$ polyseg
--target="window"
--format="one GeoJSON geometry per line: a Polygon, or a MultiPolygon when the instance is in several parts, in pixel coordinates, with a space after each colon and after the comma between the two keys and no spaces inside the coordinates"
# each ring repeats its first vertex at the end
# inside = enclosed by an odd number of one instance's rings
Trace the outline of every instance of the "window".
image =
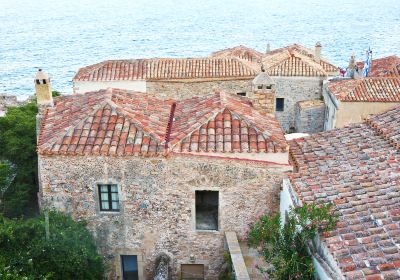
{"type": "Polygon", "coordinates": [[[242,96],[246,96],[246,92],[238,92],[237,95],[242,96]]]}
{"type": "Polygon", "coordinates": [[[276,98],[276,111],[284,111],[284,98],[276,98]]]}
{"type": "Polygon", "coordinates": [[[266,88],[268,89],[272,89],[272,85],[267,85],[266,88]]]}
{"type": "Polygon", "coordinates": [[[195,199],[196,209],[196,230],[218,230],[218,216],[219,196],[218,191],[196,191],[195,199]]]}
{"type": "Polygon", "coordinates": [[[138,280],[139,278],[138,271],[138,267],[137,256],[135,255],[121,255],[122,273],[122,279],[127,280],[138,280]]]}
{"type": "Polygon", "coordinates": [[[40,84],[40,80],[38,79],[36,79],[36,84],[40,84]]]}
{"type": "Polygon", "coordinates": [[[262,89],[262,85],[258,85],[257,87],[258,89],[262,89]]]}
{"type": "Polygon", "coordinates": [[[203,280],[204,278],[204,265],[200,264],[182,264],[181,267],[181,279],[184,280],[203,280]]]}
{"type": "Polygon", "coordinates": [[[100,210],[103,211],[119,211],[119,206],[118,189],[117,185],[105,184],[103,185],[99,185],[99,186],[100,210]]]}

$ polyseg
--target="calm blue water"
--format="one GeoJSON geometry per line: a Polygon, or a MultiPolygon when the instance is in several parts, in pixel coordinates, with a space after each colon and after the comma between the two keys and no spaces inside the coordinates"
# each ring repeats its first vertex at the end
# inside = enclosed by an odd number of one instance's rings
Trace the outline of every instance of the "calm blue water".
{"type": "Polygon", "coordinates": [[[312,48],[317,40],[323,43],[322,54],[340,66],[346,66],[349,57],[354,51],[359,59],[363,58],[364,50],[370,45],[376,57],[394,54],[400,55],[400,0],[258,0],[254,1],[236,0],[115,0],[111,1],[91,0],[0,0],[0,92],[16,94],[22,99],[33,93],[33,84],[32,80],[37,68],[42,68],[51,75],[54,88],[65,93],[71,92],[71,80],[78,68],[107,59],[149,57],[182,57],[205,56],[213,51],[242,44],[264,51],[268,42],[274,48],[297,42],[312,48]]]}

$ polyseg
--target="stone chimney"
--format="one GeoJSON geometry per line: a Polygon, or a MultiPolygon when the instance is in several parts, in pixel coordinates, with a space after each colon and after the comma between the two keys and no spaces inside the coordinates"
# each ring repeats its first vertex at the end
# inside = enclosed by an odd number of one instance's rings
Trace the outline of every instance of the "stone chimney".
{"type": "Polygon", "coordinates": [[[272,78],[266,73],[264,68],[262,67],[260,73],[253,79],[252,84],[252,91],[249,96],[255,108],[271,114],[275,114],[275,99],[276,85],[272,78]]]}
{"type": "Polygon", "coordinates": [[[320,42],[317,42],[315,46],[315,61],[318,63],[320,63],[321,57],[321,52],[322,46],[320,42]]]}
{"type": "Polygon", "coordinates": [[[41,69],[40,68],[36,74],[34,82],[35,84],[35,89],[36,93],[37,103],[39,107],[45,106],[53,106],[53,102],[51,84],[49,76],[41,69]]]}
{"type": "Polygon", "coordinates": [[[266,53],[269,53],[271,51],[270,44],[271,43],[268,43],[266,49],[266,53]]]}

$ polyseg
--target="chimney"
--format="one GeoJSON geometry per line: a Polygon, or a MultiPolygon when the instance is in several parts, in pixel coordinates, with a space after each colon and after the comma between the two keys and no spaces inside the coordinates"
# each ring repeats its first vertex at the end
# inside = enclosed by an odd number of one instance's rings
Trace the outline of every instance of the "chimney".
{"type": "Polygon", "coordinates": [[[321,52],[322,46],[320,42],[317,42],[315,46],[315,61],[318,63],[320,63],[321,57],[321,52]]]}
{"type": "Polygon", "coordinates": [[[252,91],[248,98],[252,101],[254,107],[259,110],[263,111],[270,114],[275,114],[275,100],[276,84],[272,79],[265,71],[264,67],[262,65],[261,72],[252,80],[252,91]]]}
{"type": "Polygon", "coordinates": [[[40,68],[36,74],[34,82],[35,84],[35,89],[36,93],[37,103],[39,107],[46,106],[53,106],[53,102],[51,85],[49,76],[41,69],[40,68]]]}
{"type": "Polygon", "coordinates": [[[271,43],[268,43],[266,49],[266,53],[269,53],[271,51],[270,44],[271,43]]]}

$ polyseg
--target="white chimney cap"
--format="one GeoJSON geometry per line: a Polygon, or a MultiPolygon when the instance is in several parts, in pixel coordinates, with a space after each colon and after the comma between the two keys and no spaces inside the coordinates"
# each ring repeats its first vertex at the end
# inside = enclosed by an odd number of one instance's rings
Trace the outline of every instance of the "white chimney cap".
{"type": "Polygon", "coordinates": [[[48,80],[49,78],[49,76],[43,71],[41,70],[43,69],[39,69],[37,73],[36,74],[35,79],[38,80],[48,80]]]}

